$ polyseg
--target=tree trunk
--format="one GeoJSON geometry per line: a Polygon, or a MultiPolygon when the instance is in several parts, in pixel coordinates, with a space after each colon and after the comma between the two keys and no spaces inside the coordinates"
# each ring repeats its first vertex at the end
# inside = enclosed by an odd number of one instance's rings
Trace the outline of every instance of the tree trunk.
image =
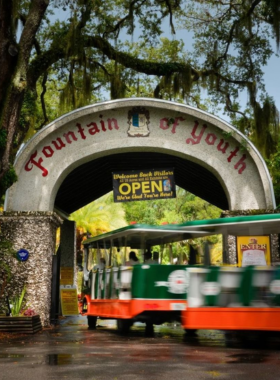
{"type": "Polygon", "coordinates": [[[11,80],[12,74],[16,64],[17,60],[17,55],[18,49],[15,37],[13,34],[12,19],[12,1],[0,0],[0,91],[0,113],[2,109],[6,92],[4,89],[7,89],[11,80]]]}
{"type": "MultiPolygon", "coordinates": [[[[25,92],[29,84],[27,78],[30,56],[38,29],[48,6],[49,0],[35,0],[31,1],[30,9],[18,44],[16,43],[13,25],[14,21],[13,16],[13,1],[0,0],[0,102],[1,106],[0,111],[0,181],[3,181],[4,176],[10,169],[11,164],[14,158],[12,153],[14,146],[14,138],[18,127],[18,123],[25,92]]],[[[0,192],[4,193],[6,189],[5,182],[3,187],[2,185],[0,192]]],[[[0,193],[0,197],[4,194],[0,193]]]]}

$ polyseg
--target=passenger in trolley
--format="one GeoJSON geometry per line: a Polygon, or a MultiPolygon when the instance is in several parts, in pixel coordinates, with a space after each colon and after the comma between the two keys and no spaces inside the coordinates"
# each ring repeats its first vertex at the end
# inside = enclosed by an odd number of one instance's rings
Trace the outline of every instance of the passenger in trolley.
{"type": "Polygon", "coordinates": [[[136,255],[135,251],[130,251],[129,256],[129,260],[125,262],[125,265],[128,266],[132,266],[138,263],[139,263],[139,261],[136,255]]]}

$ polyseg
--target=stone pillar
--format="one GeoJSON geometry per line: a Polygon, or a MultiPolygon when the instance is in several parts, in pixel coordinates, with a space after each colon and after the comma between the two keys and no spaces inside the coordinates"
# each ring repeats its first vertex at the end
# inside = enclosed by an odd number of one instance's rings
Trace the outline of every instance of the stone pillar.
{"type": "Polygon", "coordinates": [[[74,221],[64,220],[60,232],[60,268],[73,268],[73,281],[73,285],[76,285],[76,247],[76,224],[74,221]]]}
{"type": "Polygon", "coordinates": [[[56,232],[63,220],[54,212],[5,212],[0,214],[0,238],[11,242],[14,250],[17,251],[22,248],[29,252],[29,257],[27,261],[21,262],[14,256],[6,255],[5,260],[11,271],[11,279],[7,285],[0,301],[0,305],[3,309],[4,296],[8,295],[10,297],[19,296],[25,284],[26,288],[25,303],[27,307],[33,309],[40,315],[41,321],[43,326],[48,326],[50,322],[51,291],[52,271],[52,256],[55,252],[56,232]]]}
{"type": "Polygon", "coordinates": [[[234,265],[238,263],[237,254],[236,236],[231,235],[227,235],[227,237],[225,243],[227,244],[227,248],[226,251],[228,256],[226,262],[231,265],[234,265]]]}

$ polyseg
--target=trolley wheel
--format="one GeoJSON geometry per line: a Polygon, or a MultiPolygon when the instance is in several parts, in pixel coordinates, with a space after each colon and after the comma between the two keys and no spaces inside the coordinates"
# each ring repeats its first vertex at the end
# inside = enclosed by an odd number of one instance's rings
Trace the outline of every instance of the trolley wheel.
{"type": "Polygon", "coordinates": [[[152,322],[146,322],[145,333],[146,336],[153,336],[154,334],[154,327],[152,322]]]}
{"type": "Polygon", "coordinates": [[[266,347],[269,342],[269,332],[267,331],[244,330],[242,331],[237,331],[237,338],[239,342],[245,348],[253,348],[251,347],[258,348],[262,348],[266,347]]]}
{"type": "Polygon", "coordinates": [[[193,337],[197,335],[197,330],[195,329],[185,329],[185,335],[189,337],[193,337]]]}
{"type": "Polygon", "coordinates": [[[124,334],[129,332],[130,328],[132,325],[132,321],[129,319],[117,319],[117,327],[120,333],[124,334]]]}
{"type": "Polygon", "coordinates": [[[97,317],[95,316],[87,316],[88,322],[88,327],[91,329],[96,329],[97,317]]]}

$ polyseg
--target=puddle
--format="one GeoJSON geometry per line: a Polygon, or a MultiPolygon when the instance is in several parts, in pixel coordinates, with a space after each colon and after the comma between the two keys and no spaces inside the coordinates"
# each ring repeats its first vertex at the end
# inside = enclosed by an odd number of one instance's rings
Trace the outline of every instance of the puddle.
{"type": "Polygon", "coordinates": [[[17,354],[5,354],[1,353],[0,355],[0,359],[12,359],[10,360],[14,362],[14,361],[29,362],[40,364],[59,365],[63,365],[70,364],[73,360],[73,355],[69,354],[61,354],[39,355],[17,354]]]}
{"type": "Polygon", "coordinates": [[[80,363],[85,362],[89,362],[90,358],[97,357],[110,357],[113,355],[109,352],[101,353],[97,353],[75,354],[76,355],[63,353],[57,354],[39,355],[17,354],[6,354],[0,353],[0,360],[5,358],[5,362],[9,361],[14,362],[30,362],[33,364],[43,364],[53,366],[60,366],[80,363]]]}
{"type": "Polygon", "coordinates": [[[73,359],[73,355],[69,354],[52,354],[48,355],[48,363],[46,364],[53,365],[67,365],[72,363],[73,359]]]}

